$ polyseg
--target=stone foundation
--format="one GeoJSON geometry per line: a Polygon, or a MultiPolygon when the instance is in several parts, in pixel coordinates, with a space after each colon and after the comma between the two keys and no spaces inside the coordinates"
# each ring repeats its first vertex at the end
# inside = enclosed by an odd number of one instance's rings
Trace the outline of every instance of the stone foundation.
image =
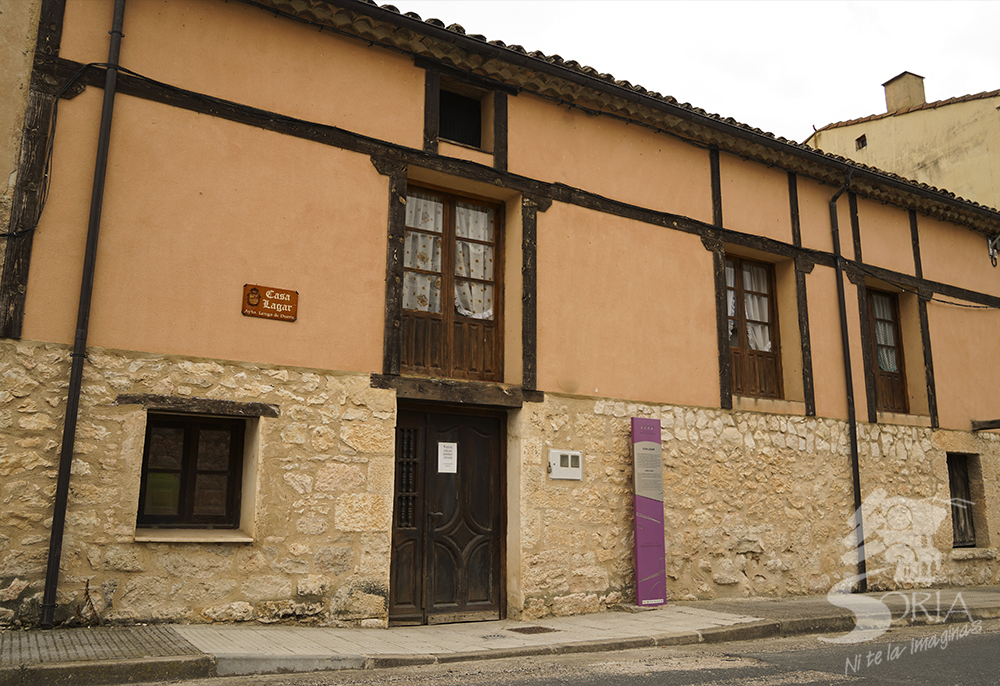
{"type": "MultiPolygon", "coordinates": [[[[143,621],[276,621],[288,619],[326,625],[386,624],[395,415],[394,392],[371,389],[368,375],[337,375],[318,371],[91,349],[86,365],[60,578],[57,619],[143,621]],[[278,418],[258,418],[255,493],[242,495],[256,498],[256,516],[240,522],[243,530],[252,532],[252,543],[234,542],[168,543],[135,541],[146,410],[138,405],[114,405],[122,394],[153,394],[266,403],[279,407],[278,418]]],[[[63,346],[8,341],[0,344],[0,433],[0,624],[35,622],[42,592],[69,367],[69,351],[63,346]]]]}
{"type": "MultiPolygon", "coordinates": [[[[386,626],[394,475],[395,392],[371,388],[368,375],[92,349],[86,364],[58,596],[57,621],[287,621],[323,625],[386,626]],[[144,406],[115,404],[125,395],[259,402],[278,407],[280,416],[249,420],[256,453],[244,481],[244,498],[252,498],[236,541],[219,532],[191,531],[191,540],[135,540],[146,412],[144,406]]],[[[597,611],[634,600],[630,416],[657,418],[662,424],[668,599],[821,594],[856,573],[852,550],[853,501],[847,425],[840,420],[546,395],[542,403],[527,403],[511,415],[508,454],[508,616],[526,619],[597,611]],[[583,481],[551,481],[546,469],[549,448],[583,451],[583,481]]],[[[997,584],[996,536],[1000,523],[994,504],[1000,499],[1000,444],[997,436],[905,426],[859,425],[862,488],[871,505],[921,502],[942,515],[923,545],[935,557],[920,578],[893,573],[895,562],[869,538],[869,564],[871,588],[895,589],[932,584],[997,584]],[[978,455],[970,473],[978,547],[952,550],[947,453],[978,455]]],[[[60,345],[3,341],[0,350],[0,626],[30,625],[38,621],[69,369],[69,349],[60,345]]]]}
{"type": "MultiPolygon", "coordinates": [[[[659,418],[662,427],[668,599],[826,594],[834,584],[856,574],[852,543],[854,507],[847,422],[840,420],[563,397],[547,394],[544,403],[525,405],[520,418],[522,454],[519,506],[521,552],[518,589],[523,618],[597,610],[616,602],[634,602],[630,417],[659,418]],[[584,451],[584,481],[553,481],[545,473],[549,448],[584,451]]],[[[893,569],[871,576],[869,587],[889,589],[932,584],[989,584],[999,582],[995,535],[1000,519],[988,505],[1000,500],[999,436],[904,426],[860,424],[858,437],[863,493],[866,497],[880,489],[890,496],[929,502],[947,513],[927,545],[943,554],[931,577],[914,583],[893,579],[893,569]],[[972,495],[977,502],[977,549],[953,549],[946,452],[981,454],[981,493],[972,495]]],[[[868,532],[869,572],[890,564],[877,556],[878,530],[868,532]]]]}

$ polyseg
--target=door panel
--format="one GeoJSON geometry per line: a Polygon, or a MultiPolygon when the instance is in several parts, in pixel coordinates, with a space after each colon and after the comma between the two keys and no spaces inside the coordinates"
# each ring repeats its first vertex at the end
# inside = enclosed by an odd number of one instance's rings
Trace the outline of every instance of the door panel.
{"type": "Polygon", "coordinates": [[[502,507],[503,423],[501,417],[400,410],[397,427],[396,506],[399,511],[394,516],[390,603],[390,621],[395,624],[499,619],[501,606],[500,555],[502,544],[502,507]],[[455,473],[439,473],[438,447],[442,442],[457,445],[457,464],[455,473]]]}

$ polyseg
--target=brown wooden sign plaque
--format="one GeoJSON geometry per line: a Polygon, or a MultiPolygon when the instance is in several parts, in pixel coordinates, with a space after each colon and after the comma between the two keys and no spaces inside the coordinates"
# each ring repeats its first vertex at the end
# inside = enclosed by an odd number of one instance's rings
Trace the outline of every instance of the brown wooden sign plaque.
{"type": "Polygon", "coordinates": [[[252,284],[245,284],[243,289],[242,312],[244,316],[257,317],[292,322],[296,321],[297,317],[298,291],[294,291],[252,284]]]}

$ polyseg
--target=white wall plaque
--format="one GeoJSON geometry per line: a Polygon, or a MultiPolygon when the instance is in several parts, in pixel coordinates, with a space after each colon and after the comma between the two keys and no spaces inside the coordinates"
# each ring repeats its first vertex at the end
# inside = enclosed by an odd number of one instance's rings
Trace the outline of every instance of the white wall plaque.
{"type": "Polygon", "coordinates": [[[438,473],[457,473],[458,443],[438,443],[438,473]]]}

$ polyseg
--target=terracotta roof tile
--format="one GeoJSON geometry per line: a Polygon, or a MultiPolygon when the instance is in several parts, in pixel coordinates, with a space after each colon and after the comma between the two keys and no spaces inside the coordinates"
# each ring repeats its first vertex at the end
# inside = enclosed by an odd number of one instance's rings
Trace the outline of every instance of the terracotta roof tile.
{"type": "MultiPolygon", "coordinates": [[[[500,40],[490,40],[490,44],[509,49],[536,59],[567,68],[585,75],[598,78],[649,97],[662,100],[672,105],[679,106],[699,115],[711,118],[756,134],[769,137],[784,144],[823,154],[842,163],[880,174],[918,187],[922,189],[986,209],[992,208],[958,196],[951,192],[909,179],[905,177],[843,157],[814,149],[797,142],[740,122],[732,117],[723,117],[687,103],[681,103],[671,96],[666,96],[625,80],[618,80],[613,75],[599,72],[574,60],[565,60],[557,54],[549,55],[537,50],[528,52],[520,45],[506,45],[500,40]]],[[[1000,96],[1000,89],[938,101],[891,113],[877,114],[845,122],[830,124],[817,131],[890,117],[918,110],[930,109],[956,103],[1000,96]]],[[[453,24],[446,29],[465,36],[465,30],[461,25],[453,24]]],[[[443,28],[443,22],[428,18],[425,23],[443,28]]],[[[415,13],[406,13],[411,17],[420,19],[415,13]]]]}
{"type": "Polygon", "coordinates": [[[923,104],[909,108],[879,114],[875,114],[850,120],[828,124],[818,129],[814,133],[821,132],[827,130],[849,126],[887,118],[922,110],[934,109],[948,105],[996,97],[1000,97],[1000,90],[994,90],[950,98],[923,104]]]}
{"type": "MultiPolygon", "coordinates": [[[[567,60],[557,54],[549,55],[537,50],[529,52],[519,45],[508,45],[502,40],[489,40],[479,34],[467,35],[463,26],[454,23],[446,26],[444,22],[435,18],[422,19],[415,11],[402,14],[392,5],[380,5],[374,0],[361,0],[365,4],[462,36],[466,40],[471,39],[576,73],[587,78],[605,82],[614,87],[665,103],[672,107],[781,144],[813,159],[818,157],[837,162],[841,168],[847,167],[874,173],[881,177],[958,201],[972,207],[981,208],[995,215],[997,210],[956,196],[951,193],[842,157],[828,153],[739,122],[731,117],[723,117],[687,103],[681,103],[676,98],[648,90],[640,85],[619,79],[573,60],[567,60]]],[[[822,130],[890,116],[920,109],[928,109],[954,103],[996,96],[1000,95],[1000,90],[929,103],[901,112],[872,115],[859,119],[827,125],[822,130]]],[[[329,8],[336,4],[327,0],[245,0],[260,5],[286,8],[290,14],[301,14],[307,5],[311,11],[321,7],[329,8]]],[[[972,222],[983,221],[992,228],[996,226],[995,218],[981,218],[972,222]]],[[[690,124],[679,122],[678,131],[691,131],[690,124]]],[[[785,153],[776,152],[774,159],[779,160],[785,153]]],[[[730,134],[722,132],[718,137],[725,140],[730,134]]],[[[336,14],[328,9],[327,14],[336,14]]]]}

